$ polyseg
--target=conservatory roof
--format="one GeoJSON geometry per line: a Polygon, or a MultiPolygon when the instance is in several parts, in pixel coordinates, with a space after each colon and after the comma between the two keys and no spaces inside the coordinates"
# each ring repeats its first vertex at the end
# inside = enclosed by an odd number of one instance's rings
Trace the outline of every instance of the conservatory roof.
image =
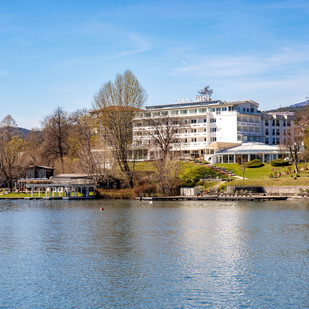
{"type": "Polygon", "coordinates": [[[219,151],[216,152],[216,154],[254,154],[265,153],[263,154],[272,153],[278,153],[282,151],[278,145],[269,145],[262,143],[243,143],[242,145],[226,149],[219,151]]]}

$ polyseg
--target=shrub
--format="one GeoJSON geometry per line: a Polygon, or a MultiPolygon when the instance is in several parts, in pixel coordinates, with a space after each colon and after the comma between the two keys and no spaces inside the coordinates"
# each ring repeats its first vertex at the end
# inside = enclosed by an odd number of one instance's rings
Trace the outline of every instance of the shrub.
{"type": "Polygon", "coordinates": [[[134,199],[135,197],[134,190],[132,189],[97,189],[96,191],[96,195],[98,198],[111,199],[134,199]]]}
{"type": "Polygon", "coordinates": [[[145,195],[151,196],[153,194],[157,192],[157,189],[155,184],[144,184],[142,185],[137,186],[134,188],[134,192],[136,196],[145,195]]]}
{"type": "Polygon", "coordinates": [[[258,159],[253,159],[255,160],[252,160],[248,162],[247,163],[247,167],[250,168],[256,168],[264,166],[264,163],[262,162],[258,159]]]}
{"type": "Polygon", "coordinates": [[[269,163],[273,166],[287,166],[289,165],[289,161],[281,159],[275,159],[273,160],[269,163]]]}
{"type": "Polygon", "coordinates": [[[196,165],[195,165],[188,163],[183,163],[181,172],[179,176],[182,185],[189,186],[195,186],[199,183],[200,179],[209,178],[217,178],[217,177],[221,178],[225,175],[212,169],[206,166],[196,165]]]}
{"type": "Polygon", "coordinates": [[[194,189],[195,193],[198,195],[202,194],[204,190],[204,187],[202,186],[195,186],[194,189]]]}

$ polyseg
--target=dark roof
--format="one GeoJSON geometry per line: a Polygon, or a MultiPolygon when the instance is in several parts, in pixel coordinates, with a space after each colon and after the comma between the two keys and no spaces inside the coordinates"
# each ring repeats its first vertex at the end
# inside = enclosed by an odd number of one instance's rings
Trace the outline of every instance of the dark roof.
{"type": "Polygon", "coordinates": [[[50,169],[54,170],[55,168],[54,167],[50,167],[37,165],[29,165],[25,167],[28,168],[39,168],[50,169]]]}
{"type": "Polygon", "coordinates": [[[220,100],[214,100],[216,101],[199,102],[195,102],[181,103],[177,103],[164,105],[146,106],[146,110],[152,109],[167,108],[183,107],[188,106],[203,106],[211,104],[222,103],[224,103],[220,100]]]}

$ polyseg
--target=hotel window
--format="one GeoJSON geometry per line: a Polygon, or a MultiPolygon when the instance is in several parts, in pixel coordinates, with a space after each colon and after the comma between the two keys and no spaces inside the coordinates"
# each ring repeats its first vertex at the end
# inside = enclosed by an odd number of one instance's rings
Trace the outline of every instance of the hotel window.
{"type": "Polygon", "coordinates": [[[204,132],[207,132],[207,130],[208,129],[204,128],[204,132]]]}
{"type": "Polygon", "coordinates": [[[216,132],[216,128],[210,128],[210,132],[216,132]]]}
{"type": "Polygon", "coordinates": [[[269,132],[267,128],[265,131],[265,135],[269,135],[269,132]]]}
{"type": "Polygon", "coordinates": [[[228,109],[226,107],[222,107],[222,111],[226,111],[228,109]]]}
{"type": "Polygon", "coordinates": [[[191,133],[196,133],[197,130],[195,129],[191,129],[191,133]]]}
{"type": "Polygon", "coordinates": [[[280,124],[279,120],[276,120],[276,126],[280,126],[280,124]]]}
{"type": "Polygon", "coordinates": [[[193,142],[197,142],[197,139],[196,138],[192,138],[191,141],[193,142]]]}
{"type": "Polygon", "coordinates": [[[234,110],[233,106],[229,106],[228,109],[229,111],[233,111],[234,110]]]}
{"type": "Polygon", "coordinates": [[[180,110],[180,114],[187,114],[188,111],[186,110],[180,110]]]}
{"type": "Polygon", "coordinates": [[[197,122],[196,119],[192,119],[191,122],[192,123],[196,123],[197,122]]]}
{"type": "Polygon", "coordinates": [[[269,124],[268,120],[265,120],[265,126],[268,126],[269,124]]]}
{"type": "Polygon", "coordinates": [[[210,123],[215,123],[216,122],[216,118],[211,118],[210,121],[210,123]]]}
{"type": "Polygon", "coordinates": [[[280,144],[279,138],[276,138],[276,144],[280,144]]]}
{"type": "Polygon", "coordinates": [[[206,123],[207,121],[206,117],[205,119],[204,117],[203,122],[206,123]]]}
{"type": "Polygon", "coordinates": [[[215,112],[215,108],[211,108],[211,112],[215,112]]]}
{"type": "Polygon", "coordinates": [[[187,138],[183,140],[185,141],[183,142],[187,143],[188,142],[187,138]]]}
{"type": "Polygon", "coordinates": [[[265,140],[265,144],[269,144],[269,139],[267,137],[265,140]]]}
{"type": "Polygon", "coordinates": [[[207,138],[204,138],[204,142],[208,141],[207,140],[207,138]]]}
{"type": "Polygon", "coordinates": [[[246,109],[244,107],[243,109],[244,113],[246,109]]]}
{"type": "Polygon", "coordinates": [[[216,137],[213,137],[209,140],[213,141],[216,141],[216,137]]]}

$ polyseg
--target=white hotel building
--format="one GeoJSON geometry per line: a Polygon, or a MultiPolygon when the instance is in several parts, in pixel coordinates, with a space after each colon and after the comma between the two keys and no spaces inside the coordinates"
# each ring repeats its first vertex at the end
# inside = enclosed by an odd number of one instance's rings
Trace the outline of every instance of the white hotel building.
{"type": "Polygon", "coordinates": [[[177,151],[180,158],[202,158],[212,163],[225,162],[236,162],[236,157],[241,155],[243,160],[250,160],[258,157],[264,161],[269,161],[279,156],[280,150],[278,145],[284,143],[288,136],[293,135],[294,129],[294,117],[293,113],[262,113],[258,110],[259,104],[251,100],[237,101],[228,102],[219,100],[210,100],[205,96],[197,96],[193,103],[187,99],[179,101],[173,104],[165,105],[147,106],[146,109],[138,113],[134,121],[133,132],[133,147],[140,150],[140,154],[139,159],[150,160],[157,158],[159,155],[158,150],[151,142],[151,136],[150,132],[151,128],[147,126],[146,121],[149,117],[160,117],[160,115],[166,115],[181,119],[185,127],[177,136],[182,141],[176,146],[172,147],[172,151],[177,151]]]}

